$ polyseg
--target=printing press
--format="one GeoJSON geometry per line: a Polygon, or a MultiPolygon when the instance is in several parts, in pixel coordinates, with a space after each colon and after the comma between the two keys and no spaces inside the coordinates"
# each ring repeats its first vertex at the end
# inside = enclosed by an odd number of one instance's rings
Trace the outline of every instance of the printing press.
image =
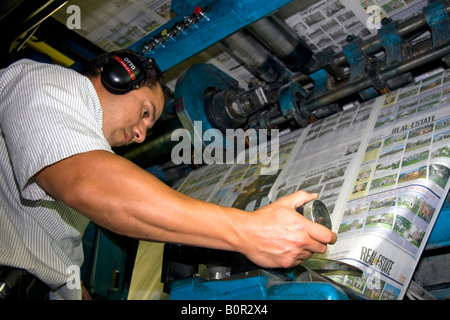
{"type": "MultiPolygon", "coordinates": [[[[422,74],[434,70],[447,71],[450,65],[450,0],[420,1],[401,18],[382,17],[375,28],[366,27],[364,34],[344,34],[340,46],[314,47],[292,23],[294,13],[315,12],[330,16],[336,15],[336,21],[344,25],[346,17],[337,20],[336,10],[345,11],[340,1],[327,1],[333,5],[327,6],[325,1],[270,0],[172,0],[169,7],[174,16],[127,47],[155,59],[163,72],[173,77],[173,96],[166,103],[166,112],[149,132],[144,145],[133,144],[114,150],[175,187],[188,174],[204,164],[176,165],[171,160],[171,152],[177,143],[171,136],[178,129],[187,129],[193,139],[204,136],[205,131],[213,129],[224,135],[228,129],[276,129],[283,133],[292,132],[341,113],[413,84],[422,74]],[[239,81],[218,64],[209,63],[200,57],[211,48],[226,53],[251,75],[251,82],[239,81]]],[[[270,270],[258,267],[238,253],[170,244],[158,248],[162,252],[159,279],[166,297],[175,300],[245,300],[369,300],[371,296],[351,289],[329,276],[351,277],[355,283],[364,273],[357,265],[323,257],[314,257],[295,268],[270,270]]],[[[82,275],[87,288],[100,299],[139,299],[138,290],[133,287],[133,282],[145,277],[147,256],[135,261],[142,243],[115,235],[91,224],[85,235],[85,268],[82,275]]],[[[443,196],[442,205],[404,296],[408,299],[448,299],[450,295],[450,199],[448,194],[443,196]]],[[[354,1],[353,8],[366,14],[365,1],[354,1]]],[[[372,24],[371,13],[367,11],[367,22],[372,24]]],[[[204,148],[209,144],[203,140],[199,147],[204,148]]],[[[231,141],[222,141],[226,149],[231,141]]],[[[402,5],[405,1],[392,1],[402,5]]],[[[382,10],[394,9],[382,6],[382,10]]]]}

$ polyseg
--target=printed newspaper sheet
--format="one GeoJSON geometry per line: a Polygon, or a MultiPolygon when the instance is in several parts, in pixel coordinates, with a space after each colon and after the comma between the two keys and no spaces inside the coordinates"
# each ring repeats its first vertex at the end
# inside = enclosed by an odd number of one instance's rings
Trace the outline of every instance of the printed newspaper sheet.
{"type": "Polygon", "coordinates": [[[450,147],[450,74],[447,70],[425,78],[411,85],[376,100],[378,112],[376,120],[362,156],[357,163],[356,176],[353,180],[347,202],[335,230],[338,234],[338,244],[330,250],[329,258],[351,263],[364,270],[364,277],[358,279],[350,277],[335,279],[374,299],[397,299],[403,297],[413,273],[441,207],[449,190],[450,160],[449,151],[450,147]]]}
{"type": "Polygon", "coordinates": [[[405,293],[423,249],[450,187],[450,71],[446,70],[417,80],[414,84],[345,110],[280,138],[279,159],[279,168],[269,174],[261,174],[262,165],[249,163],[228,165],[213,164],[192,172],[185,180],[179,190],[193,196],[222,205],[252,211],[283,196],[299,190],[319,193],[319,198],[326,204],[332,219],[333,229],[338,235],[338,242],[330,248],[325,257],[355,265],[364,271],[364,277],[336,276],[331,280],[339,282],[372,299],[401,299],[405,293]]]}
{"type": "MultiPolygon", "coordinates": [[[[232,206],[240,209],[251,210],[255,210],[264,205],[269,203],[268,194],[271,188],[289,157],[294,146],[303,130],[301,129],[280,137],[279,147],[276,154],[269,154],[270,158],[277,157],[277,166],[261,175],[262,170],[267,169],[267,164],[262,163],[259,159],[251,159],[249,154],[255,154],[257,157],[257,152],[253,152],[243,151],[247,154],[236,157],[243,160],[238,163],[228,164],[220,164],[216,163],[203,167],[191,172],[183,181],[178,190],[195,198],[226,206],[232,206]]],[[[262,145],[254,148],[270,148],[270,146],[262,145]]]]}

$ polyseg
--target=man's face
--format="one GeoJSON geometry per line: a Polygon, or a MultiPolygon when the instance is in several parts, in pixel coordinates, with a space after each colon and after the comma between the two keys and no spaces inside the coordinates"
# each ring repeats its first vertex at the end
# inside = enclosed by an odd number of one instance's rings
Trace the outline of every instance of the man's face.
{"type": "Polygon", "coordinates": [[[152,127],[162,114],[164,106],[164,92],[159,84],[151,88],[145,86],[122,95],[116,95],[110,94],[106,100],[102,102],[103,112],[103,132],[107,140],[112,147],[122,146],[132,141],[142,143],[145,139],[147,130],[152,127]]]}

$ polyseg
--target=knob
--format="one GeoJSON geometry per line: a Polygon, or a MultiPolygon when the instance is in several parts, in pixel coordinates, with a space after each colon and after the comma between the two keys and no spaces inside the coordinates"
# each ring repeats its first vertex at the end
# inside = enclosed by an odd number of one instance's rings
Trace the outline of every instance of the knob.
{"type": "Polygon", "coordinates": [[[176,35],[184,31],[185,27],[186,26],[182,23],[178,22],[174,24],[171,29],[173,31],[174,35],[176,35]]]}
{"type": "Polygon", "coordinates": [[[184,23],[186,27],[190,27],[194,25],[196,22],[196,18],[190,15],[186,15],[184,18],[184,23]]]}
{"type": "Polygon", "coordinates": [[[169,29],[164,29],[161,34],[162,37],[164,41],[166,41],[173,37],[174,35],[174,31],[171,29],[167,30],[169,29]]]}
{"type": "MultiPolygon", "coordinates": [[[[207,10],[207,8],[204,9],[199,6],[197,6],[194,10],[194,15],[196,16],[198,20],[203,20],[201,19],[206,18],[207,10]]],[[[207,20],[209,20],[208,18],[207,20]]]]}
{"type": "Polygon", "coordinates": [[[321,224],[329,229],[333,228],[330,215],[327,208],[323,202],[319,200],[313,200],[306,203],[297,209],[297,211],[308,219],[316,223],[321,224]]]}

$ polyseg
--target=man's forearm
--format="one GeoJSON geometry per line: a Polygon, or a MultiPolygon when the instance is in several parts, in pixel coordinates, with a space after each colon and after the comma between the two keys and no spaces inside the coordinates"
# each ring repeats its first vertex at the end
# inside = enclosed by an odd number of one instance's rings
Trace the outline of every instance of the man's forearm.
{"type": "Polygon", "coordinates": [[[188,197],[170,188],[152,175],[125,159],[113,154],[102,151],[93,151],[71,157],[42,170],[36,177],[36,181],[51,195],[67,204],[89,218],[93,222],[117,233],[135,238],[167,242],[181,242],[194,245],[214,247],[227,250],[236,249],[239,236],[234,226],[239,220],[239,216],[247,213],[240,210],[222,207],[188,197]]]}
{"type": "Polygon", "coordinates": [[[93,151],[71,157],[46,168],[36,175],[36,181],[49,193],[89,218],[93,222],[119,234],[141,239],[185,244],[241,252],[258,265],[269,267],[288,267],[299,264],[316,252],[325,253],[328,244],[333,244],[336,240],[336,235],[321,225],[313,223],[296,212],[295,208],[318,196],[301,191],[286,197],[253,212],[224,207],[191,198],[172,189],[144,170],[125,159],[104,151],[93,151]]]}

